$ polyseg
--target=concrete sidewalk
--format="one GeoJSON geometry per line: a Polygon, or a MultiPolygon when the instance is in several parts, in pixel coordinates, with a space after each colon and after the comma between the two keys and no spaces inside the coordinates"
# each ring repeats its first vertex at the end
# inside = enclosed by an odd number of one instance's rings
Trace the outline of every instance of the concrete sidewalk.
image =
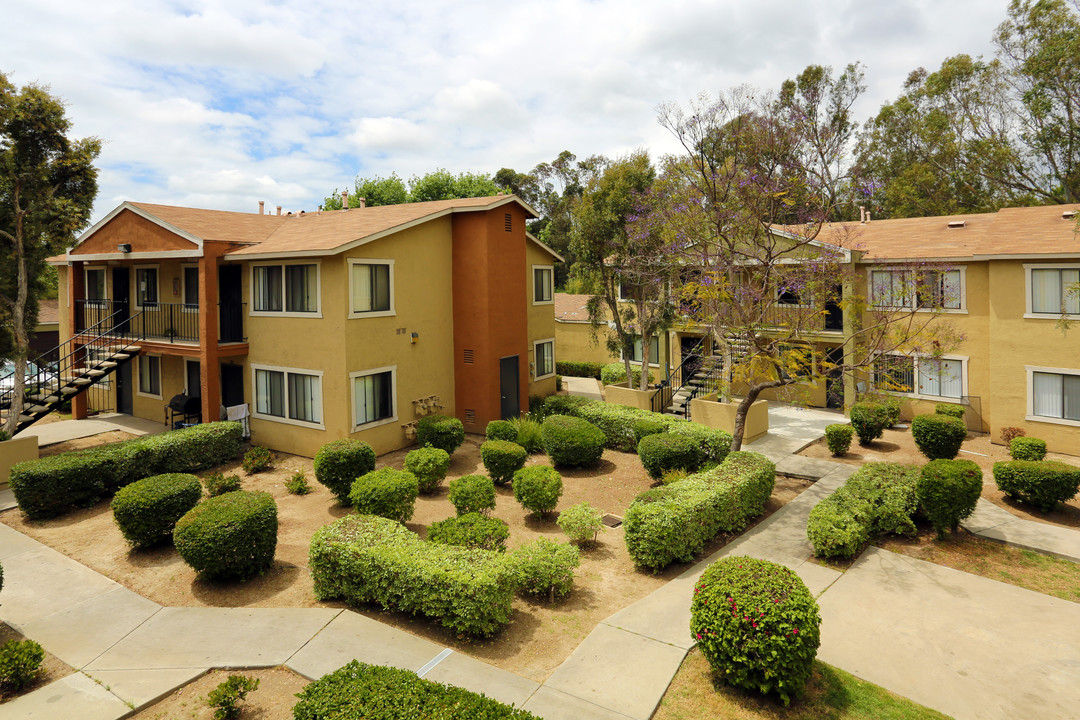
{"type": "Polygon", "coordinates": [[[166,424],[119,413],[104,413],[82,420],[62,420],[55,422],[31,425],[15,436],[19,438],[34,435],[38,436],[38,446],[41,447],[113,431],[124,431],[138,436],[162,433],[168,429],[166,424]]]}

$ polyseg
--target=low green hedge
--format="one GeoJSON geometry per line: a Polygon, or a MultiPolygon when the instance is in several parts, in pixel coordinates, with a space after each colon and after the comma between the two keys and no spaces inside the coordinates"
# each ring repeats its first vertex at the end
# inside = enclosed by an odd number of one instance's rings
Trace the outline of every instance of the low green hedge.
{"type": "Polygon", "coordinates": [[[624,522],[625,536],[628,551],[637,566],[657,571],[675,562],[689,562],[706,543],[722,532],[732,532],[743,528],[749,519],[761,514],[775,484],[775,465],[764,456],[753,452],[731,452],[720,466],[672,484],[648,490],[637,497],[626,511],[624,522]]]}
{"type": "MultiPolygon", "coordinates": [[[[604,365],[601,370],[600,379],[604,385],[621,384],[626,384],[626,371],[624,362],[617,362],[604,365]]],[[[641,376],[642,372],[641,365],[631,365],[632,382],[632,386],[636,388],[640,387],[641,376]]],[[[654,379],[653,372],[649,371],[648,375],[650,384],[654,379]]]]}
{"type": "Polygon", "coordinates": [[[551,602],[569,593],[572,587],[575,569],[580,565],[580,552],[576,546],[568,543],[558,543],[546,538],[539,538],[512,551],[508,556],[517,589],[524,594],[536,596],[546,596],[551,602]]]}
{"type": "Polygon", "coordinates": [[[271,495],[265,492],[236,491],[208,499],[191,509],[177,522],[173,532],[174,546],[184,561],[196,571],[212,578],[228,578],[245,579],[260,573],[271,566],[276,548],[278,527],[277,506],[271,495]]]}
{"type": "Polygon", "coordinates": [[[457,448],[464,442],[465,432],[461,420],[457,418],[437,415],[421,417],[417,422],[416,431],[417,444],[423,447],[429,445],[443,450],[452,455],[457,448]]]}
{"type": "MultiPolygon", "coordinates": [[[[602,371],[606,363],[571,361],[556,361],[555,367],[555,371],[558,375],[576,377],[586,377],[600,380],[602,371]]],[[[625,371],[623,374],[625,380],[625,371]]]]}
{"type": "Polygon", "coordinates": [[[513,490],[515,499],[521,504],[523,508],[538,516],[553,511],[557,505],[563,491],[563,483],[560,475],[553,467],[538,465],[518,470],[513,477],[513,490]]]}
{"type": "Polygon", "coordinates": [[[541,720],[537,716],[459,687],[437,683],[419,678],[414,672],[397,668],[369,665],[355,660],[307,685],[297,696],[299,700],[293,708],[294,720],[401,720],[408,718],[439,720],[541,720]]]}
{"type": "Polygon", "coordinates": [[[329,489],[337,498],[340,503],[347,505],[353,483],[360,477],[374,470],[376,463],[376,454],[368,443],[354,439],[343,439],[326,443],[319,448],[314,459],[314,470],[317,481],[329,489]]]}
{"type": "Polygon", "coordinates": [[[912,438],[919,449],[928,459],[951,459],[956,457],[967,434],[966,426],[961,419],[946,415],[932,414],[930,415],[919,415],[913,418],[911,425],[912,438]]]}
{"type": "Polygon", "coordinates": [[[674,416],[579,397],[563,396],[551,396],[545,400],[543,411],[546,416],[557,414],[579,417],[597,426],[604,433],[606,448],[626,452],[635,452],[639,442],[647,434],[664,431],[691,437],[697,441],[705,460],[721,464],[730,449],[731,435],[719,429],[713,429],[674,416]],[[662,429],[655,430],[657,423],[662,429]]]}
{"type": "Polygon", "coordinates": [[[411,451],[405,455],[404,469],[412,473],[417,479],[419,487],[419,492],[424,494],[434,492],[445,477],[448,471],[450,462],[450,455],[442,449],[430,447],[423,447],[411,451]]]}
{"type": "Polygon", "coordinates": [[[160,474],[197,472],[233,460],[240,453],[242,428],[239,422],[215,422],[78,451],[48,457],[15,465],[11,471],[10,484],[20,508],[31,519],[46,518],[64,514],[76,508],[90,506],[136,480],[160,474]]]}
{"type": "Polygon", "coordinates": [[[309,561],[316,599],[343,599],[352,605],[377,604],[383,608],[428,617],[454,632],[474,636],[490,636],[505,627],[510,621],[515,583],[512,568],[503,555],[497,552],[426,542],[397,522],[372,515],[349,515],[317,531],[311,541],[309,561]]]}
{"type": "Polygon", "coordinates": [[[935,414],[951,417],[963,420],[965,416],[965,406],[948,403],[939,403],[935,405],[935,414]]]}
{"type": "Polygon", "coordinates": [[[671,470],[684,470],[688,472],[696,472],[701,464],[701,454],[698,444],[690,437],[665,432],[645,436],[638,445],[637,452],[643,466],[653,480],[659,480],[664,473],[671,470]]]}
{"type": "Polygon", "coordinates": [[[1012,460],[1040,461],[1045,459],[1047,451],[1047,446],[1044,440],[1038,438],[1022,436],[1014,438],[1009,441],[1009,452],[1012,460]]]}
{"type": "Polygon", "coordinates": [[[542,426],[542,436],[545,452],[556,467],[590,467],[596,465],[601,458],[604,447],[604,433],[592,423],[578,417],[559,415],[552,415],[545,419],[542,426]]]}
{"type": "Polygon", "coordinates": [[[451,481],[449,485],[449,500],[454,506],[458,515],[463,515],[473,512],[485,512],[496,507],[496,497],[493,480],[489,476],[477,475],[466,475],[451,481]]]}
{"type": "Polygon", "coordinates": [[[408,471],[389,468],[382,468],[358,478],[353,484],[349,497],[351,504],[358,513],[376,515],[403,523],[411,519],[419,492],[419,484],[415,475],[408,471]]]}
{"type": "Polygon", "coordinates": [[[508,524],[500,519],[486,516],[478,512],[473,512],[435,522],[429,525],[427,539],[432,542],[471,548],[490,550],[501,552],[505,551],[505,543],[509,536],[508,524]]]}
{"type": "Polygon", "coordinates": [[[194,475],[177,473],[154,476],[137,481],[120,489],[112,500],[111,504],[114,520],[126,540],[135,548],[147,547],[171,538],[173,530],[178,520],[197,505],[202,496],[202,487],[198,478],[194,475]]]}
{"type": "Polygon", "coordinates": [[[1044,512],[1052,511],[1057,505],[1074,497],[1080,488],[1080,468],[1058,461],[1034,461],[1015,460],[995,463],[993,467],[993,473],[998,489],[1009,496],[1034,505],[1044,512]]]}
{"type": "Polygon", "coordinates": [[[765,694],[775,693],[786,706],[791,699],[801,696],[811,672],[820,640],[820,612],[813,595],[795,572],[777,563],[744,556],[725,557],[709,566],[695,586],[691,609],[690,632],[698,647],[718,677],[731,686],[765,694]]]}
{"type": "Polygon", "coordinates": [[[514,442],[501,440],[487,440],[481,446],[481,460],[494,483],[504,485],[512,479],[515,472],[521,469],[527,460],[528,454],[525,448],[514,442]]]}
{"type": "Polygon", "coordinates": [[[885,462],[871,462],[864,465],[850,477],[846,483],[811,509],[806,532],[817,557],[853,557],[874,534],[914,535],[916,530],[912,517],[918,507],[916,489],[920,468],[885,462]]]}
{"type": "Polygon", "coordinates": [[[916,488],[917,497],[920,510],[930,521],[937,531],[939,538],[943,538],[947,530],[957,531],[960,521],[971,515],[981,495],[983,480],[982,470],[974,461],[966,460],[935,459],[929,462],[922,469],[916,488]]]}

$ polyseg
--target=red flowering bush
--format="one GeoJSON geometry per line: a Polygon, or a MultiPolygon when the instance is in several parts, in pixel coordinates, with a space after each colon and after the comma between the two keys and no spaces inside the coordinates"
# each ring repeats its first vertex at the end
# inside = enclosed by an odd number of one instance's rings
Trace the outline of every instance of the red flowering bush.
{"type": "Polygon", "coordinates": [[[712,564],[696,584],[692,603],[691,634],[715,673],[730,685],[760,692],[777,694],[785,705],[802,693],[820,643],[818,606],[810,592],[795,572],[777,563],[740,556],[724,558],[712,564]]]}

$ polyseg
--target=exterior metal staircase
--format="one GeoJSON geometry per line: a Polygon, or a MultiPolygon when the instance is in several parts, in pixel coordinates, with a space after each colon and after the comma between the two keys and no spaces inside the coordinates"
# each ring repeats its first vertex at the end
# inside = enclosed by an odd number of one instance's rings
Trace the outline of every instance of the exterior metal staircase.
{"type": "MultiPolygon", "coordinates": [[[[133,322],[141,313],[129,317],[127,307],[122,307],[47,353],[31,360],[36,369],[25,377],[25,393],[15,432],[19,432],[56,409],[67,401],[100,383],[139,353],[138,337],[131,330],[139,325],[133,322]]],[[[15,409],[14,371],[0,377],[0,427],[4,426],[15,409]]]]}

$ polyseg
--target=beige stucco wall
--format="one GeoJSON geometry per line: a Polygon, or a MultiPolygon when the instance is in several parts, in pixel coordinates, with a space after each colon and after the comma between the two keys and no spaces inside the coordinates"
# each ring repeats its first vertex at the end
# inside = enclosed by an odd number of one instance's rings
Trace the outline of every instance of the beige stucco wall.
{"type": "MultiPolygon", "coordinates": [[[[737,401],[729,403],[717,402],[715,394],[703,398],[696,398],[691,401],[690,415],[693,421],[711,428],[717,428],[730,433],[734,432],[737,401]]],[[[767,433],[769,428],[768,413],[768,401],[758,400],[751,405],[745,420],[743,441],[744,445],[767,433]]]]}
{"type": "Polygon", "coordinates": [[[554,318],[554,302],[538,303],[534,302],[534,266],[554,266],[554,258],[549,253],[532,241],[526,241],[526,284],[527,292],[529,395],[548,396],[556,391],[556,382],[554,374],[538,380],[534,379],[536,375],[535,341],[554,339],[554,357],[556,362],[565,357],[560,341],[557,324],[554,318]]]}
{"type": "Polygon", "coordinates": [[[655,392],[654,390],[644,391],[628,388],[624,385],[606,385],[604,389],[606,402],[626,406],[647,410],[651,410],[651,399],[655,392]]]}
{"type": "Polygon", "coordinates": [[[0,442],[0,489],[7,487],[11,467],[20,462],[35,460],[39,458],[38,438],[35,434],[0,442]]]}
{"type": "Polygon", "coordinates": [[[557,352],[557,360],[566,361],[609,363],[618,360],[607,352],[605,341],[605,333],[603,329],[598,330],[596,343],[593,342],[591,324],[581,322],[555,322],[555,332],[557,352]]]}

